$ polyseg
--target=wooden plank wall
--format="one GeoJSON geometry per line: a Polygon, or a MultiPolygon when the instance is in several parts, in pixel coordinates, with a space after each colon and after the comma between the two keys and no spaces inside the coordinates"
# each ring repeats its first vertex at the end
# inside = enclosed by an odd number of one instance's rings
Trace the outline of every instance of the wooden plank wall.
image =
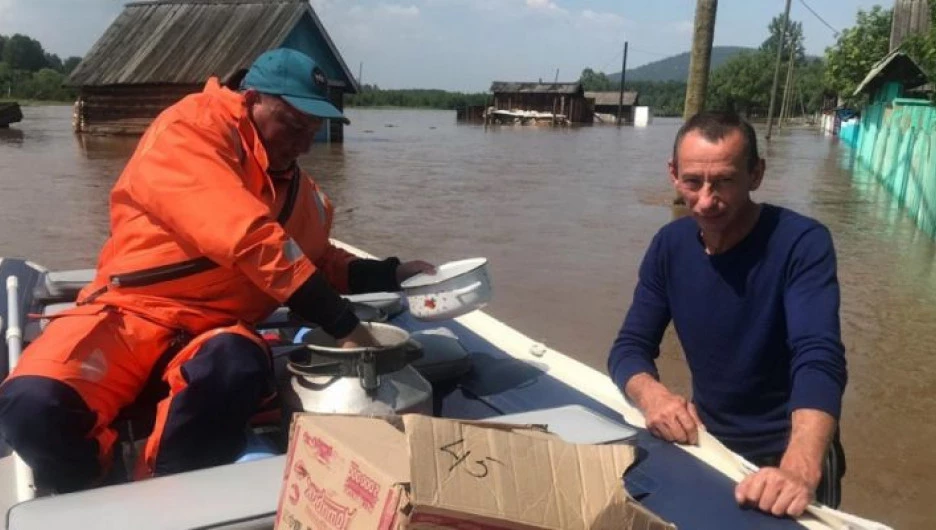
{"type": "Polygon", "coordinates": [[[891,52],[897,49],[906,38],[914,34],[924,34],[930,30],[931,16],[928,0],[896,0],[893,15],[889,47],[891,52]]]}
{"type": "MultiPolygon", "coordinates": [[[[84,87],[80,91],[79,98],[75,105],[73,120],[74,132],[96,134],[119,134],[140,135],[160,112],[189,94],[199,92],[204,88],[200,85],[141,85],[129,86],[84,87]]],[[[343,127],[339,120],[331,120],[329,133],[332,142],[343,142],[343,127]]],[[[332,87],[329,92],[333,103],[343,110],[344,91],[339,87],[332,87]]]]}
{"type": "Polygon", "coordinates": [[[141,85],[131,86],[86,87],[81,89],[76,103],[74,124],[75,132],[98,134],[141,134],[149,124],[161,111],[189,94],[201,91],[202,87],[197,85],[141,85]]]}
{"type": "MultiPolygon", "coordinates": [[[[343,137],[344,125],[338,120],[330,120],[329,122],[330,132],[330,142],[335,143],[343,143],[343,137]]],[[[344,91],[338,87],[329,87],[329,97],[334,105],[344,112],[344,91]]]]}
{"type": "Polygon", "coordinates": [[[589,104],[584,96],[577,94],[515,93],[501,93],[494,96],[494,108],[500,110],[510,110],[517,109],[522,110],[566,114],[572,123],[591,123],[592,119],[589,104]]]}

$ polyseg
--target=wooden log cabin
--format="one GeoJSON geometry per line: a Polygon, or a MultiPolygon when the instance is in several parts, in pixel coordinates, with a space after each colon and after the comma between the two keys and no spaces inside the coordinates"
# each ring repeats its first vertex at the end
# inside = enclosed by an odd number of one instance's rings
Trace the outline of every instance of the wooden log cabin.
{"type": "Polygon", "coordinates": [[[593,112],[585,97],[581,83],[571,82],[544,83],[540,82],[508,82],[494,81],[490,90],[493,96],[493,110],[515,110],[543,112],[564,115],[572,123],[592,123],[593,112]]]}
{"type": "Polygon", "coordinates": [[[599,92],[585,92],[585,97],[592,106],[594,110],[596,123],[617,123],[617,117],[619,104],[621,107],[622,123],[633,123],[634,119],[634,108],[638,105],[639,95],[636,91],[624,91],[622,100],[620,91],[601,91],[599,92]]]}
{"type": "MultiPolygon", "coordinates": [[[[262,52],[279,47],[297,49],[314,58],[329,78],[330,96],[336,106],[343,108],[344,94],[358,93],[357,83],[309,2],[302,0],[158,0],[128,3],[69,77],[68,84],[78,88],[79,95],[75,104],[74,127],[76,132],[99,134],[140,134],[158,113],[188,94],[201,91],[208,77],[215,76],[226,82],[234,81],[262,52]]],[[[343,124],[332,119],[320,132],[317,141],[341,142],[343,137],[343,124]]]]}

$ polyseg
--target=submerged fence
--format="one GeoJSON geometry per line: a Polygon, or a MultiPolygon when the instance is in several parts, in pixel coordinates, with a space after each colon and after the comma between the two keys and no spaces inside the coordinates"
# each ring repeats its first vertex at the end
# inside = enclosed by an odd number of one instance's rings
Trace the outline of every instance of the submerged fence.
{"type": "Polygon", "coordinates": [[[936,239],[936,108],[927,101],[912,99],[896,99],[889,103],[877,103],[867,106],[862,114],[860,127],[856,134],[846,133],[842,139],[856,150],[857,161],[869,169],[923,231],[936,239]]]}

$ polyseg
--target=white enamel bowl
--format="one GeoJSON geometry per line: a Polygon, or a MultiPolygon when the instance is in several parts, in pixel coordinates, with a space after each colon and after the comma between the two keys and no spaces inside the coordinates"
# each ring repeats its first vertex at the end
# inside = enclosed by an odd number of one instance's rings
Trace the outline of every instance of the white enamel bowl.
{"type": "Polygon", "coordinates": [[[445,263],[438,266],[435,274],[420,273],[402,282],[401,287],[407,298],[411,314],[417,319],[428,321],[446,320],[460,316],[485,306],[491,298],[491,287],[486,258],[473,258],[445,263]]]}

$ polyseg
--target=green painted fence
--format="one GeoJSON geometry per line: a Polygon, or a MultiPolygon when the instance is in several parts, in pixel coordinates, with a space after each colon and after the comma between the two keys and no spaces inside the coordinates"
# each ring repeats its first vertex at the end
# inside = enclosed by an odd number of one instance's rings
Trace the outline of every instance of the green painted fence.
{"type": "Polygon", "coordinates": [[[889,104],[875,103],[867,106],[862,113],[860,132],[855,146],[857,161],[868,168],[894,197],[921,229],[932,237],[936,237],[936,108],[926,100],[904,99],[897,98],[889,104]]]}

